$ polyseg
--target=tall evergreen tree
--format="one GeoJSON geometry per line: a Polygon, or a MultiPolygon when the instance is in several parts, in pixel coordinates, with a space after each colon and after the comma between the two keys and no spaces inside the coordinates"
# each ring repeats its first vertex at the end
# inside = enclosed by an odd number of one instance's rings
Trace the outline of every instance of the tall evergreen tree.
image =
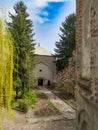
{"type": "Polygon", "coordinates": [[[17,2],[14,7],[15,13],[15,15],[14,15],[10,13],[10,17],[12,21],[9,23],[9,27],[13,37],[14,41],[14,47],[15,45],[14,52],[14,87],[16,91],[16,98],[18,98],[18,93],[20,89],[23,95],[25,91],[25,90],[29,89],[30,85],[31,76],[32,76],[31,72],[32,72],[34,66],[33,65],[33,52],[31,57],[31,51],[35,50],[34,49],[34,44],[33,35],[34,37],[33,29],[33,25],[32,21],[28,18],[29,16],[29,14],[27,12],[27,8],[22,1],[18,2],[17,2]]]}
{"type": "Polygon", "coordinates": [[[60,28],[61,34],[59,34],[59,41],[56,42],[55,45],[56,46],[55,51],[57,59],[56,64],[58,72],[59,71],[63,69],[68,66],[68,61],[69,59],[72,55],[72,53],[75,48],[75,24],[76,18],[75,14],[70,14],[67,18],[66,16],[64,23],[63,21],[60,28]]]}

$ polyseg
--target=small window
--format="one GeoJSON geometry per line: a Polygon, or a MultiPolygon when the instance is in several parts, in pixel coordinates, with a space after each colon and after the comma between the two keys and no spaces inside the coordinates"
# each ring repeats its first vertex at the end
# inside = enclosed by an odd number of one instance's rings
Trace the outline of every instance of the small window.
{"type": "Polygon", "coordinates": [[[38,70],[41,72],[42,72],[42,69],[38,70]]]}

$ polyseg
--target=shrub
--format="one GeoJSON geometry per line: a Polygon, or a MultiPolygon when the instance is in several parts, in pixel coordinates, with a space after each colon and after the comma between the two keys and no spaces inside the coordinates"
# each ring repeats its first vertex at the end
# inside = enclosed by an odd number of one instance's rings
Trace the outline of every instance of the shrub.
{"type": "Polygon", "coordinates": [[[12,108],[17,109],[21,111],[26,112],[30,109],[29,108],[33,107],[37,101],[37,98],[35,94],[31,89],[30,91],[26,93],[26,91],[22,98],[17,100],[16,102],[15,98],[12,102],[12,108]]]}
{"type": "Polygon", "coordinates": [[[35,105],[35,104],[37,100],[36,94],[31,90],[28,90],[30,91],[26,93],[26,91],[23,97],[24,102],[27,102],[29,106],[35,105]]]}
{"type": "Polygon", "coordinates": [[[23,100],[22,99],[18,101],[19,105],[19,109],[24,112],[28,112],[29,108],[29,104],[23,100]]]}
{"type": "Polygon", "coordinates": [[[58,72],[56,77],[55,80],[55,81],[57,85],[57,87],[60,87],[66,91],[66,92],[71,93],[74,95],[74,89],[76,77],[75,74],[75,51],[73,51],[73,55],[69,60],[69,66],[63,70],[58,72]]]}

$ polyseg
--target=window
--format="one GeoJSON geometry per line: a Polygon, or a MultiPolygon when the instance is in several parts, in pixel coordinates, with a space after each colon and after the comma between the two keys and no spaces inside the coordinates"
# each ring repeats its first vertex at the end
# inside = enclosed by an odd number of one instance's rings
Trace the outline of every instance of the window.
{"type": "Polygon", "coordinates": [[[38,70],[41,72],[42,72],[42,69],[38,70]]]}

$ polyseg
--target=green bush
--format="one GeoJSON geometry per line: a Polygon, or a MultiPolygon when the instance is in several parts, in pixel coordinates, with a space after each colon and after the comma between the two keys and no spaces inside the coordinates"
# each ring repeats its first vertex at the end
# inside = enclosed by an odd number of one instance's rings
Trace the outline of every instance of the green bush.
{"type": "Polygon", "coordinates": [[[67,86],[63,84],[60,84],[56,86],[58,87],[56,88],[61,89],[59,90],[65,93],[68,93],[73,94],[73,90],[72,86],[68,85],[67,86]]]}
{"type": "Polygon", "coordinates": [[[28,108],[34,107],[35,103],[37,102],[37,98],[35,94],[31,89],[30,91],[26,93],[26,91],[22,98],[17,100],[18,101],[14,100],[16,99],[12,100],[12,108],[17,109],[21,111],[26,112],[30,109],[28,108]]]}
{"type": "Polygon", "coordinates": [[[29,106],[27,102],[24,102],[24,100],[20,100],[18,101],[19,105],[19,109],[24,112],[28,112],[29,108],[29,106]]]}
{"type": "Polygon", "coordinates": [[[36,101],[37,103],[37,98],[35,93],[31,90],[30,89],[28,93],[25,92],[25,93],[23,97],[24,102],[28,103],[29,106],[35,105],[36,101]]]}

